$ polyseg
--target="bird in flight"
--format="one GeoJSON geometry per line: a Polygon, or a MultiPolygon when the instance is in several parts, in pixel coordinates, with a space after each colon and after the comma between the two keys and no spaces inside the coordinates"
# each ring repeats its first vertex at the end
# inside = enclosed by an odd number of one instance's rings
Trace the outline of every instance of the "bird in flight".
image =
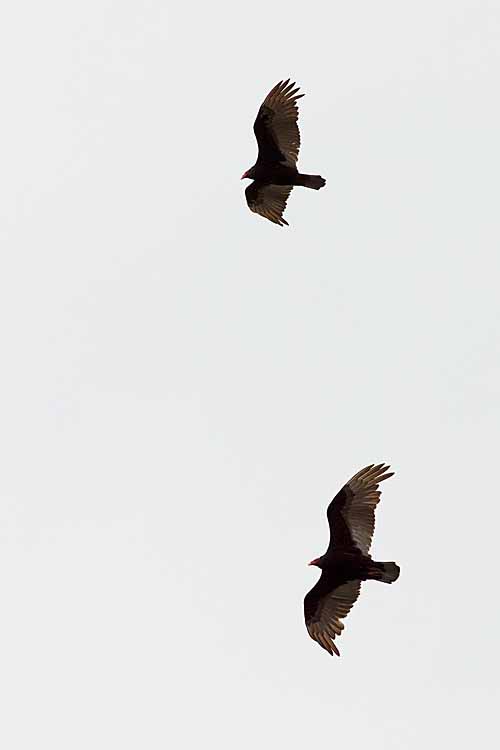
{"type": "Polygon", "coordinates": [[[310,636],[332,655],[341,656],[333,640],[342,633],[344,625],[341,621],[348,614],[359,595],[362,580],[376,580],[391,584],[399,578],[400,568],[395,562],[375,562],[369,554],[375,523],[375,509],[380,499],[379,483],[394,475],[385,464],[371,465],[358,472],[345,484],[332,501],[327,510],[327,517],[330,529],[330,541],[326,554],[308,563],[321,569],[321,577],[304,598],[304,613],[306,626],[310,636]]]}
{"type": "Polygon", "coordinates": [[[258,157],[256,163],[242,175],[242,179],[248,178],[254,180],[245,190],[247,204],[252,211],[281,226],[289,224],[282,216],[289,196],[294,186],[303,186],[317,190],[324,186],[326,182],[320,175],[308,175],[299,173],[296,166],[300,144],[300,135],[297,123],[298,114],[297,101],[304,94],[298,94],[299,88],[288,80],[280,82],[271,90],[260,107],[254,125],[254,131],[258,145],[258,157]]]}

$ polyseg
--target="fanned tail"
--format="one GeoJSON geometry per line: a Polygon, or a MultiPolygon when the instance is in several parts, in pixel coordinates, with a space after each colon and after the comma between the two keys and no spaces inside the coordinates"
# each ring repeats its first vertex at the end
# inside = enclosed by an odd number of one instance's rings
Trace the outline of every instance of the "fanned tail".
{"type": "Polygon", "coordinates": [[[370,572],[370,576],[368,577],[387,583],[392,583],[397,580],[400,574],[400,567],[394,562],[373,562],[374,567],[370,572]]]}
{"type": "Polygon", "coordinates": [[[326,183],[325,179],[318,175],[311,175],[299,174],[296,184],[299,185],[317,190],[323,187],[326,183]]]}

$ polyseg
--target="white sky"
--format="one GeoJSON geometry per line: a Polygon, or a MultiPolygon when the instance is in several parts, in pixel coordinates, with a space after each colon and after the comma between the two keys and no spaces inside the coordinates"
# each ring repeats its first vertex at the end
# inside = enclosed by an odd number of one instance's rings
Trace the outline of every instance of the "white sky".
{"type": "Polygon", "coordinates": [[[2,93],[0,264],[0,602],[0,743],[6,750],[131,749],[369,747],[373,750],[496,747],[498,688],[497,532],[500,500],[497,485],[500,406],[499,271],[500,3],[449,1],[188,3],[183,2],[10,2],[0,26],[2,93]],[[384,487],[372,554],[401,564],[401,579],[391,587],[368,583],[346,622],[339,659],[332,659],[306,635],[301,601],[319,574],[305,563],[326,550],[326,505],[345,480],[365,464],[385,460],[398,472],[384,487]],[[283,230],[248,212],[239,176],[256,160],[252,122],[263,97],[278,80],[290,76],[302,86],[300,168],[327,178],[323,191],[294,190],[283,230]]]}

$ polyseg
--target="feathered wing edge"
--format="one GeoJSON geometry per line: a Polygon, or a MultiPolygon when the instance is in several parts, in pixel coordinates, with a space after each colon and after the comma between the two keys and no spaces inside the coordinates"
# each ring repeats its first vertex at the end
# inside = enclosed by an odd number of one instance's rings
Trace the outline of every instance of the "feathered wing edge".
{"type": "Polygon", "coordinates": [[[391,466],[381,463],[376,465],[372,464],[360,470],[346,483],[328,506],[327,514],[331,535],[330,547],[345,546],[348,537],[356,548],[364,554],[369,554],[375,525],[375,509],[380,500],[381,492],[378,488],[380,483],[395,473],[388,471],[391,466]]]}
{"type": "MultiPolygon", "coordinates": [[[[306,627],[311,638],[315,640],[331,655],[335,654],[340,657],[340,653],[334,641],[336,637],[341,635],[344,625],[340,620],[346,617],[359,596],[362,581],[355,579],[338,586],[317,600],[315,611],[308,616],[306,611],[306,627]]],[[[305,598],[305,609],[308,604],[307,597],[314,592],[313,588],[305,598]]]]}
{"type": "Polygon", "coordinates": [[[280,226],[284,225],[288,226],[288,222],[282,217],[285,210],[288,198],[293,188],[291,185],[283,185],[265,184],[253,182],[246,188],[245,193],[248,206],[252,211],[280,226]]]}
{"type": "Polygon", "coordinates": [[[290,79],[277,83],[267,95],[259,109],[254,125],[254,132],[257,140],[259,151],[259,159],[275,161],[284,161],[292,166],[296,164],[300,147],[300,134],[297,123],[298,117],[297,101],[305,94],[298,94],[299,89],[294,82],[290,84],[290,79]]]}

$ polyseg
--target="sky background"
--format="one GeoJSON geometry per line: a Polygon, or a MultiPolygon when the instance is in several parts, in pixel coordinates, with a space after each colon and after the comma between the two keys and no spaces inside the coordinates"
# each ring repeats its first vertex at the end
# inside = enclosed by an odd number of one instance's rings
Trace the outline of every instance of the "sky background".
{"type": "Polygon", "coordinates": [[[0,28],[2,115],[0,153],[0,661],[1,745],[7,750],[257,748],[345,747],[378,750],[497,747],[498,677],[498,467],[500,404],[499,263],[500,2],[443,1],[190,3],[106,1],[20,2],[5,5],[0,28]],[[390,462],[397,474],[384,484],[373,547],[374,558],[399,562],[402,576],[392,587],[366,583],[338,642],[342,658],[332,658],[307,636],[301,602],[319,573],[305,564],[327,548],[326,504],[346,480],[368,462],[390,462]],[[262,99],[278,80],[290,77],[307,93],[300,103],[301,169],[327,178],[323,191],[293,190],[286,213],[290,228],[278,228],[247,210],[240,176],[256,159],[253,121],[262,99]]]}

